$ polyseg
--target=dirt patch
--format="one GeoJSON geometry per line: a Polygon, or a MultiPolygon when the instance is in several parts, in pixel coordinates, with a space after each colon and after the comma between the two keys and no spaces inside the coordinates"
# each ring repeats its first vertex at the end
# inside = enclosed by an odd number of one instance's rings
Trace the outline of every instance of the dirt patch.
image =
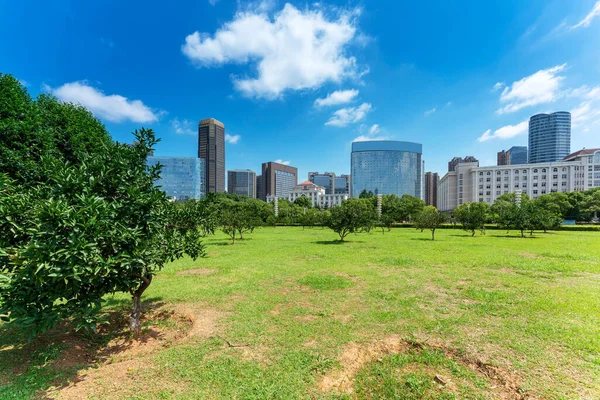
{"type": "MultiPolygon", "coordinates": [[[[144,313],[144,321],[149,325],[137,340],[128,335],[119,335],[108,343],[104,348],[94,354],[89,344],[82,342],[70,343],[64,352],[65,356],[55,364],[62,368],[75,365],[91,365],[94,367],[80,371],[67,386],[59,387],[45,394],[63,399],[78,399],[94,397],[105,398],[113,398],[129,394],[139,394],[136,387],[140,375],[151,375],[155,381],[153,355],[161,350],[192,337],[207,338],[218,335],[218,323],[227,313],[192,305],[178,305],[171,309],[160,309],[154,312],[144,313]]],[[[166,381],[152,386],[175,393],[179,390],[166,381]]]]}
{"type": "MultiPolygon", "coordinates": [[[[369,363],[376,361],[387,355],[400,353],[412,349],[420,351],[426,348],[442,352],[449,358],[467,367],[485,378],[495,398],[506,400],[520,400],[525,398],[519,386],[519,377],[503,368],[497,366],[493,366],[478,360],[471,360],[451,349],[432,343],[425,344],[418,342],[404,340],[399,335],[392,335],[386,338],[368,343],[350,343],[345,346],[339,360],[341,368],[331,371],[322,378],[318,386],[319,390],[323,392],[333,392],[339,394],[353,394],[353,382],[358,371],[369,363]]],[[[445,380],[440,375],[440,380],[445,380]]],[[[432,370],[432,375],[436,372],[432,370]]]]}
{"type": "Polygon", "coordinates": [[[214,274],[218,272],[218,270],[205,268],[200,268],[198,269],[192,269],[188,270],[180,271],[175,274],[178,276],[206,276],[214,274]]]}
{"type": "Polygon", "coordinates": [[[519,255],[524,257],[527,258],[542,258],[542,257],[536,254],[525,252],[520,252],[519,255]]]}

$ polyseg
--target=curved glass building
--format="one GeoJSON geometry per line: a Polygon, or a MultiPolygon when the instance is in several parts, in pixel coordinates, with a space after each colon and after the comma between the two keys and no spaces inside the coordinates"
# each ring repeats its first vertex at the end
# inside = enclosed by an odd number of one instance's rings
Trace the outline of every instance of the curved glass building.
{"type": "Polygon", "coordinates": [[[352,143],[351,163],[352,197],[358,197],[363,190],[371,191],[375,194],[395,194],[399,196],[407,194],[423,199],[423,175],[422,144],[398,141],[364,141],[352,143]]]}
{"type": "Polygon", "coordinates": [[[556,162],[561,160],[565,157],[570,154],[571,122],[571,114],[568,112],[557,112],[550,114],[538,114],[531,117],[529,121],[529,136],[528,163],[556,162]]]}

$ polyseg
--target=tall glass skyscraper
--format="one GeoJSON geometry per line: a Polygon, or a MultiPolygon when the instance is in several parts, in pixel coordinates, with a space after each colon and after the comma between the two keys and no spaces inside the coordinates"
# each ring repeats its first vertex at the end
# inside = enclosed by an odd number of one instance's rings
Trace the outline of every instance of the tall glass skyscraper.
{"type": "Polygon", "coordinates": [[[538,114],[531,117],[529,121],[529,144],[528,163],[554,162],[559,161],[570,154],[571,122],[571,116],[569,112],[556,112],[551,114],[538,114]]]}
{"type": "Polygon", "coordinates": [[[228,194],[235,194],[256,198],[256,173],[252,171],[248,170],[228,170],[228,194]]]}
{"type": "Polygon", "coordinates": [[[365,141],[352,143],[351,165],[352,197],[358,197],[363,190],[371,191],[375,194],[395,194],[399,196],[407,194],[423,199],[423,177],[422,144],[398,141],[365,141]]]}
{"type": "Polygon", "coordinates": [[[167,196],[175,199],[179,201],[184,201],[190,199],[199,199],[203,197],[205,193],[205,160],[200,158],[188,157],[165,157],[147,156],[147,165],[152,166],[159,163],[162,167],[161,172],[161,178],[155,182],[155,186],[160,186],[167,196]]]}

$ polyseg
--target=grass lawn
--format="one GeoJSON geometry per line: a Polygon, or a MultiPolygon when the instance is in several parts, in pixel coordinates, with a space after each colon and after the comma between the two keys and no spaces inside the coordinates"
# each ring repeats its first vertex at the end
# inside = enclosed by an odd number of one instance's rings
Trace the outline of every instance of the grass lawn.
{"type": "MultiPolygon", "coordinates": [[[[208,256],[194,262],[186,258],[173,263],[158,275],[145,295],[147,311],[146,329],[141,342],[133,342],[112,330],[101,336],[74,334],[64,328],[49,333],[28,344],[20,333],[0,326],[0,399],[20,398],[283,399],[309,398],[338,399],[366,398],[379,399],[547,398],[551,399],[600,398],[600,234],[593,232],[554,232],[521,239],[516,232],[490,231],[485,237],[451,229],[437,231],[433,242],[430,233],[407,229],[348,236],[346,243],[335,242],[337,235],[329,230],[278,227],[260,229],[233,245],[220,233],[206,240],[208,256]]],[[[128,296],[118,295],[107,299],[107,311],[124,311],[129,305],[128,296]]]]}

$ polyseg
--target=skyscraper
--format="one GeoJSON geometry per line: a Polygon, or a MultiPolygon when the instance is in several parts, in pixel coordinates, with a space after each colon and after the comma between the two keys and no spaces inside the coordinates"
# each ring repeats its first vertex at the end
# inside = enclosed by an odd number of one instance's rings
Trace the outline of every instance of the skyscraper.
{"type": "Polygon", "coordinates": [[[310,182],[312,182],[319,186],[323,187],[325,190],[325,194],[346,194],[350,195],[350,185],[351,179],[349,175],[345,175],[343,174],[338,176],[334,173],[327,172],[323,173],[315,172],[309,172],[308,177],[310,182]]]}
{"type": "Polygon", "coordinates": [[[236,194],[253,198],[256,198],[256,173],[252,171],[248,170],[229,170],[228,173],[228,194],[236,194]]]}
{"type": "Polygon", "coordinates": [[[293,190],[297,183],[297,168],[273,162],[262,163],[262,185],[263,197],[265,200],[269,196],[275,196],[279,198],[288,198],[289,194],[293,190]]]}
{"type": "Polygon", "coordinates": [[[538,114],[531,117],[529,121],[529,150],[528,159],[529,163],[554,162],[558,161],[569,155],[570,151],[571,125],[571,113],[562,111],[549,114],[538,114]]]}
{"type": "Polygon", "coordinates": [[[513,146],[506,152],[509,153],[509,161],[508,165],[512,165],[527,164],[528,160],[527,150],[527,146],[513,146]]]}
{"type": "Polygon", "coordinates": [[[264,197],[263,182],[262,175],[258,175],[256,178],[256,198],[257,198],[261,200],[266,201],[266,198],[264,197]]]}
{"type": "Polygon", "coordinates": [[[497,153],[497,165],[500,166],[506,165],[510,165],[510,155],[509,151],[505,151],[503,150],[497,153]]]}
{"type": "Polygon", "coordinates": [[[423,177],[422,144],[398,141],[385,141],[374,141],[352,142],[351,165],[352,197],[358,197],[363,190],[370,191],[376,194],[395,194],[399,196],[407,194],[423,199],[423,177]]]}
{"type": "Polygon", "coordinates": [[[206,192],[220,193],[225,192],[225,131],[224,124],[213,118],[200,120],[198,131],[198,157],[205,160],[205,174],[206,192]]]}
{"type": "Polygon", "coordinates": [[[478,161],[475,157],[471,156],[467,156],[464,158],[459,157],[455,157],[450,161],[448,163],[448,172],[455,171],[456,166],[461,163],[465,163],[478,162],[478,161]]]}
{"type": "Polygon", "coordinates": [[[190,157],[165,157],[147,156],[147,166],[161,165],[161,177],[154,184],[160,187],[166,194],[169,197],[179,201],[184,201],[190,199],[199,199],[203,197],[205,193],[204,181],[205,175],[205,167],[204,160],[200,158],[190,157]]]}
{"type": "Polygon", "coordinates": [[[437,207],[438,195],[438,186],[440,179],[438,173],[426,172],[425,175],[425,199],[426,205],[432,205],[437,207]]]}

